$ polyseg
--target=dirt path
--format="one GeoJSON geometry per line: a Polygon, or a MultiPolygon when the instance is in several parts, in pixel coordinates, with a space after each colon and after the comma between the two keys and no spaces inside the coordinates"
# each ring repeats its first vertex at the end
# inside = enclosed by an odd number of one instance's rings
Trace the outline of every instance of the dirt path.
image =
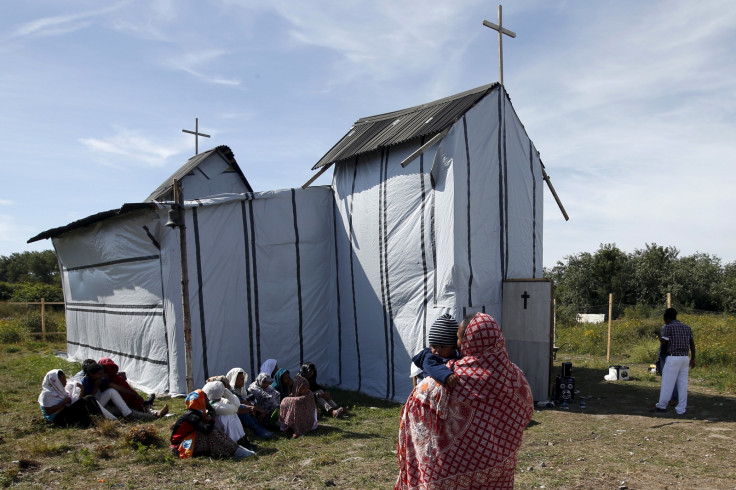
{"type": "Polygon", "coordinates": [[[678,416],[670,406],[667,413],[650,413],[649,408],[658,400],[660,378],[647,375],[646,366],[631,366],[632,380],[609,382],[602,380],[608,370],[574,367],[576,381],[576,398],[566,410],[560,407],[535,411],[533,422],[525,433],[517,467],[516,488],[619,488],[640,489],[675,488],[736,488],[736,396],[719,394],[691,379],[686,415],[678,416]],[[581,409],[580,400],[585,400],[585,407],[581,409]]]}

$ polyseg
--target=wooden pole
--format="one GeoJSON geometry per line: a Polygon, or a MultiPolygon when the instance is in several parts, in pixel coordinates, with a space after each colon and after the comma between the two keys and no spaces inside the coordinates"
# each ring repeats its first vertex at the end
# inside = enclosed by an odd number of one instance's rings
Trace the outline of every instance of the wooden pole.
{"type": "Polygon", "coordinates": [[[173,183],[174,193],[174,199],[179,212],[179,242],[180,246],[181,280],[182,309],[185,351],[185,362],[187,393],[194,391],[192,357],[191,322],[189,303],[188,274],[186,235],[185,218],[183,204],[183,194],[180,190],[178,179],[174,179],[173,183]]]}
{"type": "Polygon", "coordinates": [[[607,353],[607,362],[610,362],[610,353],[611,339],[612,317],[612,312],[613,296],[611,292],[609,294],[608,327],[607,353]]]}
{"type": "Polygon", "coordinates": [[[667,294],[667,308],[671,308],[671,294],[669,291],[667,294]]]}
{"type": "Polygon", "coordinates": [[[45,298],[41,298],[40,302],[41,304],[41,321],[42,337],[42,341],[45,342],[46,340],[45,318],[45,298]]]}

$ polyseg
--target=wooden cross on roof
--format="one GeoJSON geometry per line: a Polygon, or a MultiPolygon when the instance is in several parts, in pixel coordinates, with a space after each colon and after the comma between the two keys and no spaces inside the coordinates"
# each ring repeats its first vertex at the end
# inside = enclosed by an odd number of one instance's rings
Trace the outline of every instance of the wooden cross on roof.
{"type": "Polygon", "coordinates": [[[183,132],[195,135],[195,156],[198,155],[198,137],[200,136],[208,138],[210,138],[210,135],[198,132],[198,118],[195,118],[195,129],[194,131],[183,129],[182,128],[182,132],[183,132]]]}
{"type": "Polygon", "coordinates": [[[498,33],[498,45],[499,67],[499,83],[503,86],[503,60],[502,37],[504,34],[513,38],[517,37],[515,33],[504,28],[502,24],[502,6],[498,4],[498,25],[494,24],[486,20],[483,21],[483,25],[497,31],[498,33]]]}

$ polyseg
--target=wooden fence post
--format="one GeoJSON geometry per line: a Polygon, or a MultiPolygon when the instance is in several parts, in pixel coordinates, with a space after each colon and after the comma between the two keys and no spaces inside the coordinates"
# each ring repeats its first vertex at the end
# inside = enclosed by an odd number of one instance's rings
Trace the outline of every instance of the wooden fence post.
{"type": "Polygon", "coordinates": [[[45,298],[42,297],[40,300],[41,308],[41,320],[42,338],[42,342],[46,342],[45,316],[45,298]]]}
{"type": "Polygon", "coordinates": [[[667,294],[667,308],[671,308],[671,294],[669,291],[667,294]]]}
{"type": "Polygon", "coordinates": [[[609,316],[608,323],[608,330],[607,351],[607,362],[610,362],[610,356],[611,338],[612,316],[612,293],[609,293],[609,303],[608,318],[609,316]]]}

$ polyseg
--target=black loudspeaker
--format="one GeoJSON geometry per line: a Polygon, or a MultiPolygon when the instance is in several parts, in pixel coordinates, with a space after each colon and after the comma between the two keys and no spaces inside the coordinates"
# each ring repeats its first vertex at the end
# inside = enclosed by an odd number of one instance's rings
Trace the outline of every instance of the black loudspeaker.
{"type": "Polygon", "coordinates": [[[572,362],[565,362],[563,363],[562,364],[562,372],[561,376],[564,377],[572,377],[572,362]]]}
{"type": "Polygon", "coordinates": [[[574,392],[575,378],[570,376],[559,376],[559,374],[556,378],[555,387],[556,399],[560,402],[569,402],[574,400],[574,392]]]}

